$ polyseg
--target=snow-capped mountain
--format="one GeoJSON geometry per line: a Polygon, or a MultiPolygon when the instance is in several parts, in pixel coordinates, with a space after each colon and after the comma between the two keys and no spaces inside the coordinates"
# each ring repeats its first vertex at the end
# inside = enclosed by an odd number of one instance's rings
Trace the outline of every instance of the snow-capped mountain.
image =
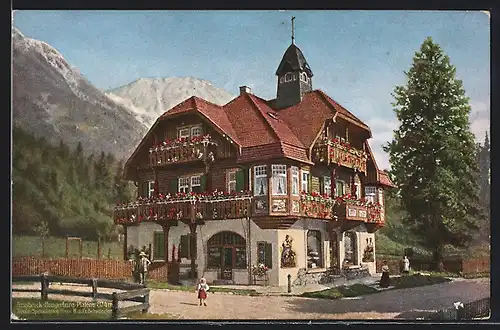
{"type": "Polygon", "coordinates": [[[43,136],[54,143],[62,140],[74,147],[80,140],[85,151],[99,153],[103,151],[112,153],[119,157],[128,157],[135,148],[147,130],[146,126],[136,119],[136,110],[128,108],[123,102],[117,102],[89,83],[77,69],[69,65],[62,55],[47,43],[26,37],[14,27],[12,33],[13,79],[13,121],[28,131],[38,136],[43,136]]]}
{"type": "Polygon", "coordinates": [[[227,103],[235,97],[226,91],[216,87],[208,81],[191,77],[176,78],[178,77],[170,77],[168,78],[141,78],[127,85],[112,89],[106,92],[106,95],[115,102],[123,105],[135,112],[137,119],[149,127],[153,124],[156,119],[165,112],[177,104],[192,96],[196,96],[217,104],[222,105],[227,103]]]}

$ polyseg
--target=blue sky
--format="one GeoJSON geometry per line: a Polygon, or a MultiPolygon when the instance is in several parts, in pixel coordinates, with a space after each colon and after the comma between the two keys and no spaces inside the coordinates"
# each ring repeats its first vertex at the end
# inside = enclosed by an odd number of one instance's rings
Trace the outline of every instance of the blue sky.
{"type": "Polygon", "coordinates": [[[481,142],[490,125],[490,30],[488,14],[477,11],[442,11],[288,11],[17,11],[14,15],[14,25],[26,36],[47,42],[54,47],[94,85],[104,90],[127,84],[141,77],[190,76],[205,79],[235,95],[240,85],[249,85],[254,94],[267,99],[274,98],[276,93],[276,80],[275,71],[284,52],[291,42],[291,16],[295,16],[295,39],[313,70],[313,88],[321,89],[371,126],[373,134],[371,144],[381,169],[389,167],[388,158],[380,146],[392,138],[392,131],[398,124],[391,106],[393,86],[405,83],[404,71],[410,68],[413,56],[427,36],[431,36],[443,49],[457,69],[457,75],[463,82],[472,107],[471,128],[481,142]]]}

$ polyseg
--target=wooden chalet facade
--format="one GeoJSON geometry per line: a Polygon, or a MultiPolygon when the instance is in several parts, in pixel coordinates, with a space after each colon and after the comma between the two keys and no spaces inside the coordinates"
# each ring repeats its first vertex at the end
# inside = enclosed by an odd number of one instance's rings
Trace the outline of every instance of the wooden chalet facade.
{"type": "Polygon", "coordinates": [[[262,263],[269,268],[267,282],[272,285],[286,285],[288,273],[296,284],[301,276],[331,270],[338,272],[344,268],[362,268],[375,273],[374,232],[384,224],[384,189],[393,186],[386,173],[379,171],[368,143],[371,133],[369,127],[323,92],[312,88],[312,72],[299,48],[292,44],[285,53],[277,71],[277,99],[267,101],[253,95],[248,87],[240,86],[240,95],[224,106],[219,106],[193,96],[160,116],[125,165],[126,178],[138,186],[138,200],[115,206],[114,223],[123,225],[126,233],[124,248],[150,246],[153,261],[181,262],[181,272],[194,271],[196,276],[204,276],[210,282],[225,280],[230,283],[249,284],[258,280],[252,273],[252,267],[262,263]]]}

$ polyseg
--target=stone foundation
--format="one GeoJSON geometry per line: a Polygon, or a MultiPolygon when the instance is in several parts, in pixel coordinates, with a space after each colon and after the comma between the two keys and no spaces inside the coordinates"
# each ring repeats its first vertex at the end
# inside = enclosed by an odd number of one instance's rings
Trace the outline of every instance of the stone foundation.
{"type": "Polygon", "coordinates": [[[362,267],[358,268],[350,268],[342,269],[342,275],[348,280],[357,279],[367,277],[371,276],[370,275],[368,268],[362,267]]]}
{"type": "Polygon", "coordinates": [[[297,274],[297,278],[293,281],[292,286],[296,287],[301,286],[320,284],[320,285],[337,283],[338,282],[345,282],[345,280],[350,280],[363,278],[371,276],[368,269],[363,267],[361,268],[342,269],[341,274],[336,274],[332,271],[329,270],[316,272],[309,272],[304,268],[299,269],[297,274]]]}

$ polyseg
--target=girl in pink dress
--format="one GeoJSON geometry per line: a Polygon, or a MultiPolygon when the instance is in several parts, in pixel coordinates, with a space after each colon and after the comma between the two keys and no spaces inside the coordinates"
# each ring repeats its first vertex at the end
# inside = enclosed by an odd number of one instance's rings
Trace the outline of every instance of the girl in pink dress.
{"type": "Polygon", "coordinates": [[[202,306],[202,302],[204,306],[207,306],[206,302],[207,294],[208,289],[209,291],[209,286],[207,285],[206,280],[205,278],[201,278],[197,287],[198,296],[199,302],[200,300],[199,306],[202,306]]]}

